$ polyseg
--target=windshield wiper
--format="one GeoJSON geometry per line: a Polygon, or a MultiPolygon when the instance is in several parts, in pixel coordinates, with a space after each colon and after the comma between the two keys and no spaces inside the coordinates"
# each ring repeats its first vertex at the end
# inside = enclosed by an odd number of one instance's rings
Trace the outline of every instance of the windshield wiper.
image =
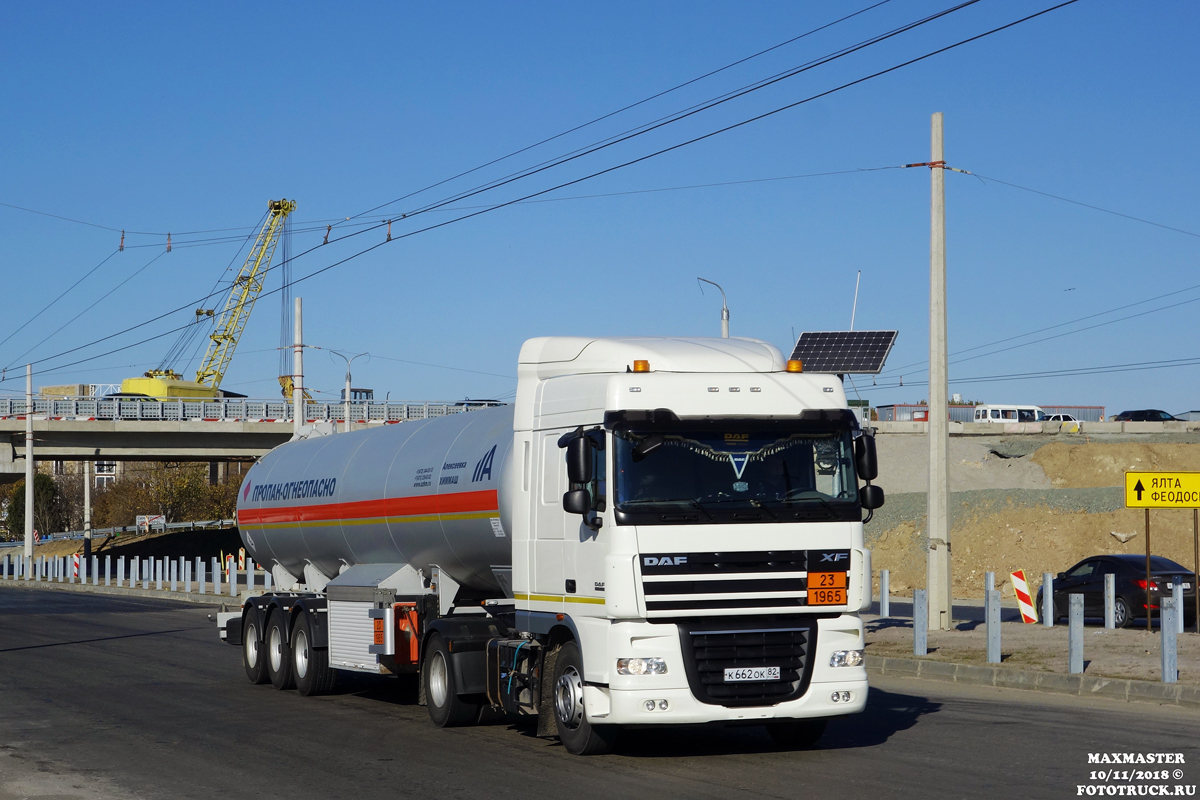
{"type": "Polygon", "coordinates": [[[805,502],[815,500],[823,507],[830,517],[834,517],[838,516],[838,512],[820,493],[813,490],[803,490],[803,493],[812,495],[811,496],[802,498],[798,497],[792,497],[790,492],[783,500],[790,505],[797,502],[805,502]]]}
{"type": "Polygon", "coordinates": [[[749,502],[756,508],[766,511],[774,520],[779,521],[779,517],[771,508],[755,498],[751,498],[749,502]]]}

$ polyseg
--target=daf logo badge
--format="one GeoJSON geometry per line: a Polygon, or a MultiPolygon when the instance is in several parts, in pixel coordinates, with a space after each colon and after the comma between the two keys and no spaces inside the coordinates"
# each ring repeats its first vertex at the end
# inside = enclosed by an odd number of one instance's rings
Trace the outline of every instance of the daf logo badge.
{"type": "Polygon", "coordinates": [[[687,556],[664,556],[660,557],[652,556],[647,556],[643,557],[643,566],[679,566],[687,563],[687,556]]]}

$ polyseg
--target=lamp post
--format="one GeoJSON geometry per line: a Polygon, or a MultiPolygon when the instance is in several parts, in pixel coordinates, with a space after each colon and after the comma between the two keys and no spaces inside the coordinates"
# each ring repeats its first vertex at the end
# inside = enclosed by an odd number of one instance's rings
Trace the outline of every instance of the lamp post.
{"type": "MultiPolygon", "coordinates": [[[[725,293],[722,287],[718,284],[710,280],[697,277],[698,282],[708,283],[718,288],[722,295],[723,308],[722,309],[722,338],[729,338],[729,311],[727,306],[725,293]]],[[[703,294],[703,287],[701,286],[701,290],[703,294]]]]}
{"type": "Polygon", "coordinates": [[[351,420],[350,416],[351,404],[351,365],[353,361],[362,356],[370,356],[365,352],[350,356],[335,350],[330,350],[331,355],[336,355],[341,358],[346,362],[345,387],[344,391],[345,425],[345,432],[351,431],[351,420]]]}

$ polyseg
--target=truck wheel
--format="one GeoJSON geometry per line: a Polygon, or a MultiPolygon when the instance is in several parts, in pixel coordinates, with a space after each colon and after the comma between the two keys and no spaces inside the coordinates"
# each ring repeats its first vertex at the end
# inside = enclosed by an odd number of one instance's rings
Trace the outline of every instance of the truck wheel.
{"type": "Polygon", "coordinates": [[[252,612],[246,616],[243,632],[242,649],[243,662],[246,674],[251,683],[258,685],[267,683],[270,679],[267,673],[265,652],[260,635],[259,620],[257,614],[252,612]]]}
{"type": "Polygon", "coordinates": [[[329,665],[328,648],[313,648],[312,641],[311,623],[307,613],[302,611],[292,624],[291,642],[292,669],[297,690],[301,695],[308,696],[326,694],[333,690],[336,683],[337,671],[329,665]]]}
{"type": "Polygon", "coordinates": [[[768,732],[777,744],[781,747],[790,749],[807,748],[814,746],[826,730],[827,718],[816,718],[803,720],[792,720],[767,724],[768,732]]]}
{"type": "Polygon", "coordinates": [[[479,713],[479,706],[462,701],[455,691],[455,677],[453,669],[453,661],[443,638],[436,633],[429,639],[421,676],[422,684],[429,714],[434,724],[440,727],[455,727],[473,724],[479,713]]]}
{"type": "Polygon", "coordinates": [[[266,665],[271,684],[276,688],[282,690],[295,688],[290,651],[286,638],[286,621],[279,609],[271,612],[267,623],[265,640],[266,648],[266,665]]]}
{"type": "Polygon", "coordinates": [[[555,716],[559,738],[565,749],[575,755],[593,755],[607,753],[616,739],[617,730],[615,726],[594,726],[587,720],[583,700],[582,658],[578,645],[574,642],[568,642],[561,647],[557,655],[552,686],[555,716]]]}

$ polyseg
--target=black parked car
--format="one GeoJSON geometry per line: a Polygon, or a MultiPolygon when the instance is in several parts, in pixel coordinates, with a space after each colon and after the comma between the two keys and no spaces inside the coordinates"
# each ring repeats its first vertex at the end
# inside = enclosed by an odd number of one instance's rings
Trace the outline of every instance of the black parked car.
{"type": "Polygon", "coordinates": [[[1141,410],[1124,411],[1111,417],[1111,421],[1147,421],[1151,422],[1182,421],[1164,411],[1155,409],[1143,409],[1141,410]]]}
{"type": "MultiPolygon", "coordinates": [[[[1055,621],[1069,613],[1069,594],[1084,594],[1084,617],[1102,617],[1104,613],[1104,575],[1115,574],[1114,620],[1116,627],[1128,627],[1137,618],[1145,619],[1147,600],[1145,566],[1145,556],[1125,554],[1089,557],[1057,576],[1053,583],[1055,621]]],[[[1150,560],[1151,574],[1149,597],[1150,612],[1155,617],[1159,616],[1160,600],[1162,596],[1170,596],[1172,583],[1177,580],[1184,584],[1184,618],[1186,627],[1194,624],[1195,612],[1196,574],[1186,568],[1164,557],[1152,556],[1150,560]]],[[[1039,589],[1037,600],[1038,610],[1042,608],[1043,592],[1039,589]]]]}

